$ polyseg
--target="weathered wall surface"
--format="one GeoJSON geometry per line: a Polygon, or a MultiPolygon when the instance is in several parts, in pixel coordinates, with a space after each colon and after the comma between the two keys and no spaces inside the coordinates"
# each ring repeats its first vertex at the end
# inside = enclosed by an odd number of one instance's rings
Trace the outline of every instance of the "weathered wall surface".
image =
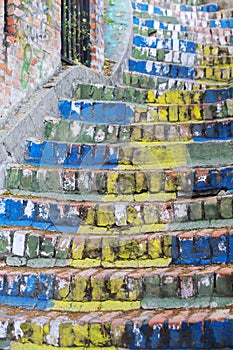
{"type": "MultiPolygon", "coordinates": [[[[0,0],[0,116],[4,117],[10,113],[19,103],[33,91],[50,79],[61,65],[61,0],[7,0],[9,1],[0,0]]],[[[104,45],[103,0],[90,0],[91,67],[101,72],[104,61],[104,45]]]]}
{"type": "Polygon", "coordinates": [[[60,0],[19,0],[13,1],[9,0],[5,9],[2,3],[1,10],[1,26],[4,26],[4,12],[6,17],[5,26],[5,30],[1,46],[0,68],[1,84],[1,102],[0,113],[4,116],[10,108],[14,106],[31,91],[40,86],[42,82],[46,80],[53,75],[60,63],[60,0]]]}
{"type": "Polygon", "coordinates": [[[95,69],[101,72],[104,62],[104,19],[103,15],[104,9],[104,1],[102,0],[90,0],[90,28],[91,50],[91,68],[95,69]]]}

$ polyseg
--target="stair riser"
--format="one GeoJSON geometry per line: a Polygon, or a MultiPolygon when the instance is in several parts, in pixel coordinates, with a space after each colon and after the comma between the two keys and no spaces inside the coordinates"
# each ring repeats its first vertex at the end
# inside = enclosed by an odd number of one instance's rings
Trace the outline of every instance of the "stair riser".
{"type": "Polygon", "coordinates": [[[2,198],[0,204],[1,211],[0,216],[0,222],[2,226],[27,226],[39,229],[60,232],[73,233],[77,233],[81,234],[82,230],[89,230],[94,232],[95,227],[102,234],[106,233],[106,229],[125,230],[130,234],[130,229],[134,228],[139,233],[149,229],[149,232],[168,229],[174,226],[178,230],[188,223],[193,223],[193,228],[208,227],[212,221],[216,224],[225,225],[227,220],[232,219],[233,215],[233,204],[231,196],[222,197],[215,197],[193,201],[168,202],[152,203],[147,202],[143,203],[117,203],[107,204],[83,203],[45,202],[27,199],[6,199],[2,198]]]}
{"type": "Polygon", "coordinates": [[[187,53],[182,52],[164,48],[149,48],[141,46],[137,46],[135,41],[135,45],[133,48],[132,56],[138,60],[148,60],[160,62],[177,64],[186,66],[190,67],[197,66],[203,66],[207,67],[209,65],[216,68],[226,68],[226,66],[232,66],[233,62],[233,56],[209,56],[197,54],[187,53]]]}
{"type": "MultiPolygon", "coordinates": [[[[18,343],[14,343],[12,349],[17,350],[42,349],[40,347],[42,343],[55,346],[61,348],[62,346],[71,347],[86,346],[90,345],[95,348],[113,345],[129,349],[137,349],[140,339],[140,348],[149,349],[194,349],[194,348],[203,349],[227,348],[231,349],[233,345],[231,335],[233,330],[232,311],[227,308],[224,312],[224,318],[215,319],[217,313],[205,309],[201,312],[192,312],[184,311],[180,317],[175,315],[170,310],[164,313],[154,312],[146,312],[141,315],[133,314],[127,314],[124,316],[120,313],[115,312],[109,313],[109,317],[104,321],[104,317],[99,313],[94,313],[87,317],[83,317],[79,320],[73,320],[58,314],[57,321],[48,319],[44,316],[34,318],[26,317],[26,315],[20,315],[15,319],[12,315],[10,321],[3,320],[5,339],[11,340],[15,340],[15,336],[20,334],[21,339],[18,343]],[[26,343],[22,347],[20,342],[26,343]],[[37,345],[30,344],[32,342],[37,345]]],[[[50,346],[48,350],[52,350],[50,346]]]]}
{"type": "MultiPolygon", "coordinates": [[[[0,274],[0,304],[7,304],[13,306],[14,302],[23,307],[22,302],[25,301],[25,308],[27,308],[27,302],[30,304],[35,303],[39,305],[34,307],[42,310],[43,304],[46,309],[58,310],[59,308],[69,311],[83,311],[80,303],[84,303],[83,307],[86,308],[90,307],[94,312],[99,310],[94,308],[99,305],[97,302],[103,302],[102,309],[112,302],[112,310],[123,310],[130,306],[132,309],[139,308],[141,303],[143,303],[143,308],[147,308],[144,299],[152,303],[160,298],[167,298],[166,300],[169,304],[169,298],[174,299],[170,301],[192,298],[233,297],[233,292],[231,287],[233,280],[233,272],[232,268],[212,268],[206,271],[200,270],[196,268],[192,268],[188,270],[179,268],[175,271],[170,269],[160,269],[149,272],[146,270],[124,270],[118,271],[113,269],[101,270],[91,268],[88,270],[67,270],[67,272],[57,270],[38,272],[29,271],[22,273],[16,270],[14,272],[6,270],[0,274]],[[122,301],[122,306],[117,302],[122,301]]],[[[233,300],[227,301],[233,304],[233,300]]]]}
{"type": "MultiPolygon", "coordinates": [[[[167,91],[164,89],[159,93],[153,89],[154,79],[149,80],[150,76],[147,71],[145,73],[146,62],[142,61],[132,61],[131,59],[133,65],[143,68],[142,71],[134,72],[136,71],[129,72],[132,74],[143,74],[143,77],[138,77],[145,85],[149,83],[152,87],[146,90],[133,87],[117,87],[93,86],[82,84],[78,84],[75,94],[75,98],[80,99],[95,99],[101,101],[106,100],[117,101],[121,94],[122,100],[132,103],[148,104],[152,103],[166,105],[161,107],[166,108],[169,106],[174,107],[175,104],[188,109],[190,104],[193,105],[200,109],[202,107],[204,108],[211,107],[206,105],[220,104],[225,101],[227,104],[231,104],[231,100],[233,97],[233,87],[226,88],[212,89],[201,91],[194,90],[192,91],[181,91],[175,90],[167,91]]],[[[80,111],[77,109],[81,103],[77,102],[72,103],[67,101],[60,103],[61,115],[65,114],[66,118],[62,118],[71,120],[73,119],[93,123],[93,113],[97,113],[97,123],[112,124],[124,125],[129,123],[133,118],[133,110],[131,109],[130,119],[125,117],[119,108],[120,117],[117,113],[117,123],[111,118],[111,110],[108,109],[115,105],[108,103],[106,106],[102,101],[99,105],[102,110],[103,107],[110,112],[108,116],[108,121],[106,121],[104,114],[101,122],[101,110],[99,112],[94,103],[94,112],[93,109],[93,105],[88,104],[81,107],[81,115],[85,113],[84,118],[80,118],[80,111]]],[[[182,75],[186,71],[182,69],[182,75]]],[[[126,109],[125,105],[123,105],[122,109],[126,109]]],[[[187,80],[187,75],[183,76],[187,80]]],[[[152,66],[155,63],[151,62],[152,66]]]]}
{"type": "Polygon", "coordinates": [[[224,30],[224,37],[222,34],[222,28],[217,28],[199,27],[197,31],[186,31],[174,30],[173,25],[170,24],[171,29],[155,28],[157,29],[149,28],[144,26],[140,26],[135,24],[133,27],[135,35],[141,35],[146,37],[151,36],[155,36],[162,39],[166,39],[166,38],[170,39],[172,38],[180,40],[185,40],[190,41],[197,42],[201,45],[207,45],[211,47],[215,47],[216,50],[218,50],[217,46],[227,46],[233,42],[233,29],[229,28],[224,30]]]}
{"type": "Polygon", "coordinates": [[[73,170],[60,170],[29,168],[12,168],[7,169],[7,179],[6,188],[12,190],[18,190],[31,191],[39,193],[61,193],[65,195],[73,194],[77,195],[77,201],[80,196],[88,198],[98,199],[98,194],[100,200],[104,199],[110,201],[127,199],[129,195],[146,200],[164,198],[178,198],[186,197],[190,198],[210,194],[216,194],[222,190],[232,193],[233,189],[233,168],[229,167],[204,169],[200,168],[189,170],[180,169],[180,170],[152,172],[153,171],[127,171],[107,171],[105,172],[82,170],[77,171],[73,170]]]}
{"type": "Polygon", "coordinates": [[[201,123],[183,123],[178,125],[170,124],[154,124],[148,125],[140,124],[120,127],[97,124],[89,124],[71,121],[65,121],[47,122],[45,128],[46,139],[49,141],[72,142],[77,143],[91,143],[96,144],[109,143],[146,142],[195,141],[233,140],[233,121],[229,120],[201,123]]]}
{"type": "Polygon", "coordinates": [[[231,156],[233,145],[231,141],[211,142],[161,143],[134,144],[120,145],[107,145],[101,144],[97,145],[85,144],[78,144],[38,141],[39,142],[28,141],[26,145],[25,159],[25,163],[34,166],[49,166],[66,169],[70,168],[83,169],[106,169],[135,170],[135,168],[141,170],[141,168],[152,170],[165,170],[187,166],[191,167],[204,166],[224,166],[233,164],[231,156]],[[221,158],[218,157],[221,153],[221,158]]]}
{"type": "Polygon", "coordinates": [[[204,15],[204,18],[216,18],[216,16],[222,16],[225,14],[221,12],[218,14],[215,13],[219,11],[219,6],[216,4],[214,4],[198,6],[194,8],[190,6],[182,5],[178,5],[173,2],[171,2],[167,5],[165,9],[164,9],[158,6],[160,5],[155,5],[155,1],[150,4],[151,3],[145,2],[139,3],[132,1],[131,3],[134,10],[140,11],[147,12],[151,15],[151,14],[169,16],[173,11],[174,15],[182,15],[183,12],[188,12],[189,15],[191,11],[192,12],[197,16],[195,17],[202,18],[204,15]]]}
{"type": "MultiPolygon", "coordinates": [[[[179,24],[176,17],[169,17],[161,16],[154,20],[152,15],[150,19],[148,14],[140,12],[134,12],[133,23],[134,25],[138,25],[144,27],[156,29],[173,30],[187,32],[195,32],[195,29],[202,26],[207,27],[210,29],[214,28],[229,29],[233,29],[233,18],[226,18],[218,20],[210,19],[212,20],[199,20],[188,18],[183,16],[182,20],[182,24],[179,24]]],[[[192,17],[192,13],[190,13],[190,17],[192,17]]]]}
{"type": "Polygon", "coordinates": [[[221,228],[220,230],[205,230],[187,235],[187,233],[181,234],[175,232],[169,235],[159,233],[155,234],[139,235],[123,237],[95,236],[88,237],[82,236],[75,237],[70,235],[61,235],[14,230],[3,230],[0,236],[1,240],[0,253],[3,261],[10,266],[27,266],[32,268],[70,266],[75,268],[96,267],[115,267],[120,268],[135,267],[135,268],[168,266],[171,263],[177,265],[203,265],[229,263],[233,263],[233,233],[221,228]]]}
{"type": "MultiPolygon", "coordinates": [[[[221,46],[206,45],[206,43],[202,45],[197,42],[193,41],[183,40],[176,39],[175,36],[171,38],[158,38],[155,33],[156,37],[151,34],[150,36],[143,36],[135,34],[133,39],[133,43],[135,47],[140,47],[145,49],[145,51],[152,49],[163,50],[167,53],[172,50],[171,55],[185,54],[191,59],[193,55],[193,61],[191,66],[194,66],[195,58],[200,59],[202,56],[207,58],[206,64],[211,66],[212,59],[215,58],[220,60],[220,56],[222,55],[226,58],[232,59],[232,52],[230,48],[221,46]],[[208,63],[208,57],[211,60],[208,63]]],[[[185,57],[185,55],[182,56],[185,57]]]]}
{"type": "Polygon", "coordinates": [[[202,67],[194,68],[184,65],[180,66],[176,64],[163,63],[159,63],[150,61],[138,61],[130,58],[129,63],[129,70],[152,76],[161,77],[166,77],[172,79],[193,79],[191,80],[200,79],[204,79],[212,81],[225,82],[229,82],[233,77],[233,69],[230,65],[229,68],[202,67]]]}

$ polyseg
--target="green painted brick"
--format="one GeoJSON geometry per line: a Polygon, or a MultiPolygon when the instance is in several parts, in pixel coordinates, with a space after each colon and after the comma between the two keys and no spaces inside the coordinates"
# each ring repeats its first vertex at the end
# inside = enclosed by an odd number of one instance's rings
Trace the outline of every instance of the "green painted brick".
{"type": "Polygon", "coordinates": [[[225,219],[232,218],[232,198],[230,197],[224,197],[226,198],[221,198],[220,205],[220,212],[221,218],[225,219]]]}
{"type": "Polygon", "coordinates": [[[159,274],[153,274],[155,275],[145,276],[144,277],[145,293],[144,297],[154,296],[155,297],[160,297],[160,278],[159,274]]]}
{"type": "Polygon", "coordinates": [[[54,258],[38,258],[34,259],[29,259],[27,262],[27,266],[33,268],[49,268],[54,267],[56,263],[56,259],[54,258]]]}
{"type": "Polygon", "coordinates": [[[114,87],[106,87],[104,91],[104,99],[107,101],[113,101],[115,100],[114,87]]]}
{"type": "Polygon", "coordinates": [[[197,290],[198,296],[202,296],[200,297],[206,296],[210,296],[213,294],[214,284],[214,274],[212,273],[202,273],[204,274],[199,273],[198,275],[197,273],[197,290]]]}
{"type": "Polygon", "coordinates": [[[16,266],[14,267],[26,266],[27,262],[27,259],[26,258],[12,257],[8,256],[6,260],[6,265],[9,266],[16,266]]]}
{"type": "Polygon", "coordinates": [[[190,220],[193,221],[201,220],[202,218],[202,203],[200,202],[191,202],[189,206],[189,210],[190,220]]]}
{"type": "Polygon", "coordinates": [[[6,188],[11,189],[18,189],[21,180],[22,174],[22,170],[20,169],[16,169],[10,168],[12,169],[7,169],[6,184],[6,188]]]}
{"type": "Polygon", "coordinates": [[[27,256],[29,259],[33,259],[37,257],[38,257],[39,253],[39,236],[31,234],[29,234],[27,239],[26,252],[27,256]]]}
{"type": "Polygon", "coordinates": [[[217,218],[218,212],[217,204],[217,200],[213,199],[212,200],[204,202],[204,211],[205,219],[208,220],[212,220],[217,218]]]}
{"type": "MultiPolygon", "coordinates": [[[[102,100],[104,97],[104,88],[102,86],[98,87],[97,86],[93,86],[91,89],[90,96],[91,94],[92,99],[96,100],[99,101],[97,100],[102,100]]],[[[91,96],[87,97],[88,98],[91,96]]]]}

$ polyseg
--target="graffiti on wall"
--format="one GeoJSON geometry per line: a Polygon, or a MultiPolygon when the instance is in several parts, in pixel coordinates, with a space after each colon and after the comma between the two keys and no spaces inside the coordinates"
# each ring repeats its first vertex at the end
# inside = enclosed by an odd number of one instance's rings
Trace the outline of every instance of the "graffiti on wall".
{"type": "Polygon", "coordinates": [[[20,7],[22,11],[22,15],[17,18],[17,34],[21,47],[23,55],[23,60],[20,75],[20,83],[23,90],[27,89],[29,85],[31,76],[32,66],[35,66],[37,73],[35,78],[43,78],[43,65],[46,55],[45,45],[50,42],[51,34],[50,24],[53,13],[53,4],[52,0],[21,0],[20,7]]]}

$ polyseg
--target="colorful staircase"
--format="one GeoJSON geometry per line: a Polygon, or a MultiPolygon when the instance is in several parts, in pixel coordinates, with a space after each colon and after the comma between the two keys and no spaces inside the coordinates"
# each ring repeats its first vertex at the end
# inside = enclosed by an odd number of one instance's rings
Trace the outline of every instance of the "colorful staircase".
{"type": "Polygon", "coordinates": [[[79,84],[74,88],[72,100],[60,100],[59,105],[60,117],[45,119],[44,140],[31,139],[26,141],[24,165],[9,165],[7,170],[6,191],[0,198],[0,252],[1,256],[0,287],[0,349],[22,350],[83,349],[233,349],[233,164],[232,160],[233,142],[233,15],[231,10],[222,10],[215,4],[204,5],[193,0],[181,1],[132,0],[134,31],[132,56],[129,62],[129,70],[124,73],[124,84],[116,86],[104,86],[92,84],[79,84]]]}

